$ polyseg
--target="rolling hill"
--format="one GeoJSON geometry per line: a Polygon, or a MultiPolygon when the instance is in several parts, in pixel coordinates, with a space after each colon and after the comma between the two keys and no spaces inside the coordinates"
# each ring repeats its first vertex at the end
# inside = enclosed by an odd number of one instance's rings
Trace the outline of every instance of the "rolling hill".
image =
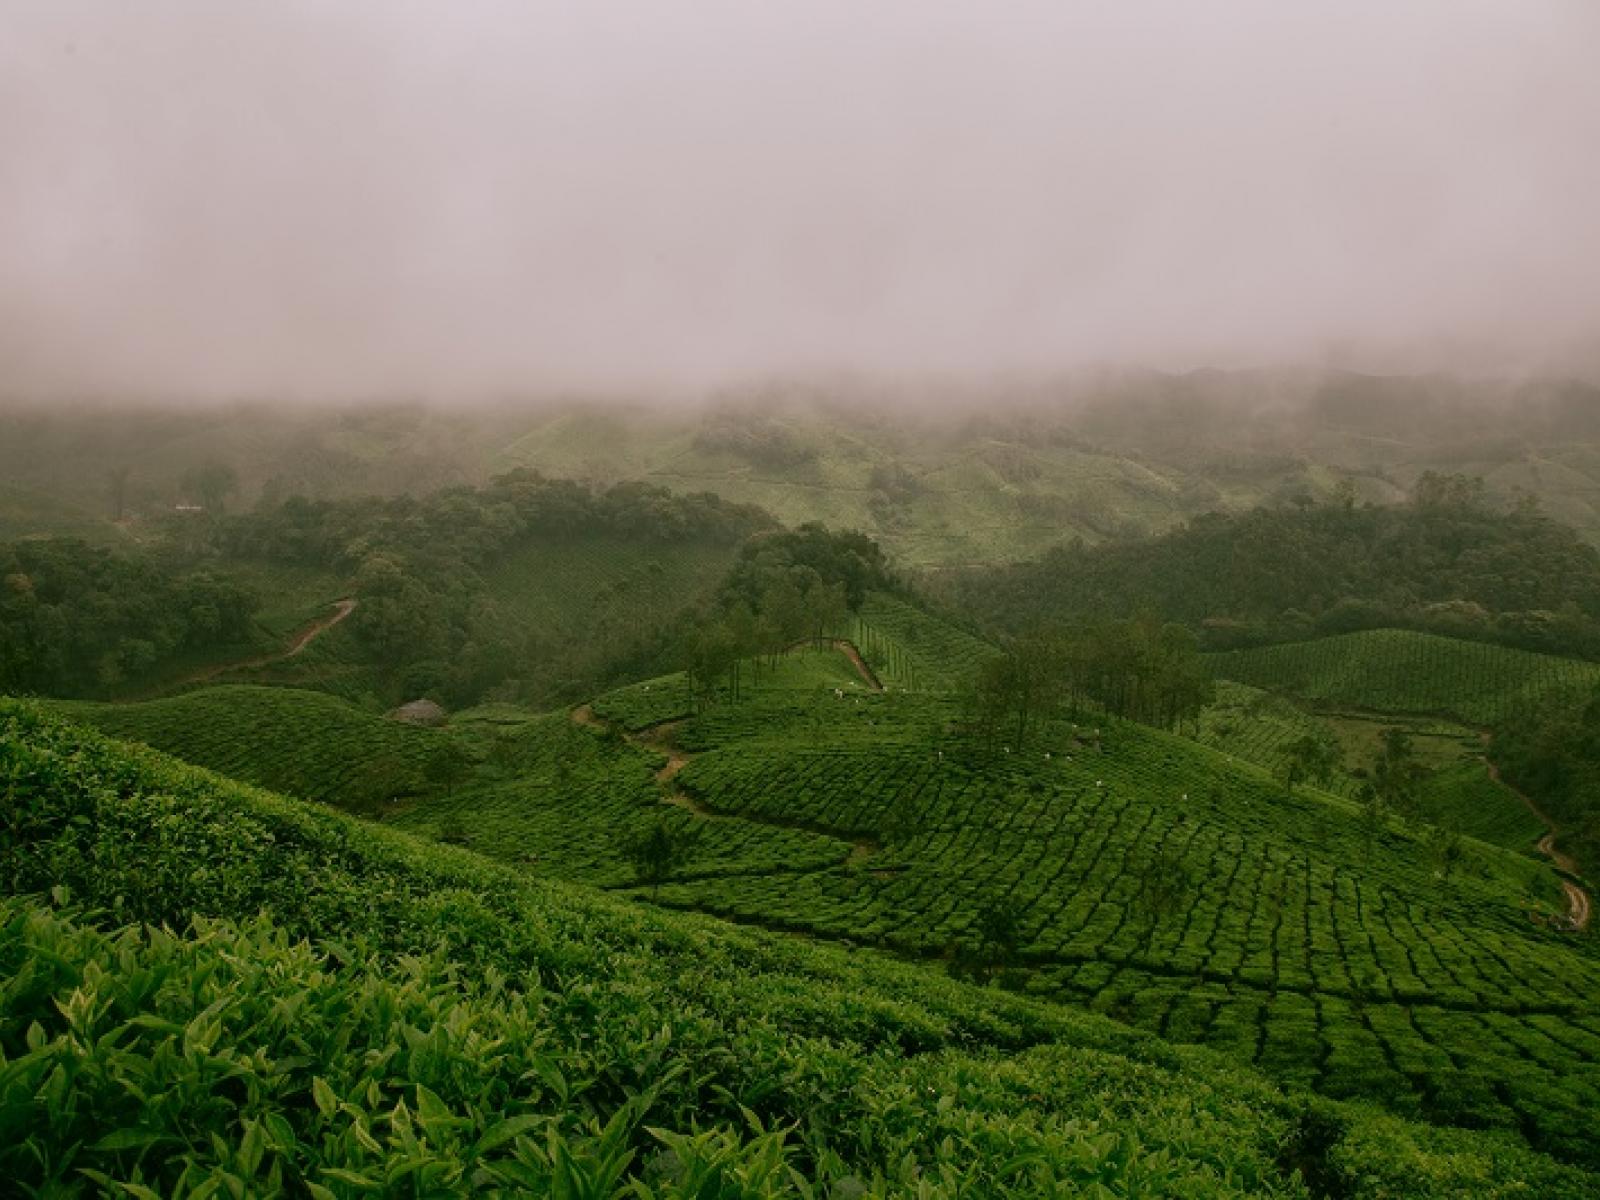
{"type": "MultiPolygon", "coordinates": [[[[875,691],[841,652],[813,649],[764,668],[739,700],[692,711],[682,683],[668,676],[603,696],[576,712],[535,715],[504,706],[462,714],[443,735],[467,747],[477,767],[456,788],[420,790],[389,817],[398,826],[475,849],[525,870],[626,892],[644,902],[821,940],[878,947],[942,971],[980,971],[1044,1001],[1091,1008],[1176,1042],[1204,1044],[1292,1086],[1380,1102],[1398,1114],[1451,1126],[1514,1129],[1551,1153],[1588,1163],[1585,1109],[1600,1082],[1600,965],[1586,948],[1540,923],[1563,903],[1554,875],[1537,860],[1476,839],[1443,876],[1425,829],[1391,821],[1374,832],[1338,797],[1301,788],[1289,797],[1275,774],[1190,740],[1121,721],[1055,728],[1034,744],[989,756],[954,730],[960,703],[938,689],[875,691]],[[681,851],[663,879],[644,881],[628,848],[659,828],[681,851]]],[[[300,754],[292,724],[274,742],[264,721],[248,732],[255,778],[300,754]]],[[[1484,797],[1451,789],[1469,807],[1484,797]]]]}
{"type": "MultiPolygon", "coordinates": [[[[0,963],[9,982],[0,992],[0,1167],[19,1188],[68,1196],[122,1183],[135,1195],[207,1188],[345,1197],[391,1188],[594,1196],[636,1184],[650,1195],[1060,1195],[1063,1191],[1206,1196],[1587,1196],[1598,1177],[1524,1147],[1516,1130],[1445,1131],[1354,1106],[1313,1099],[1216,1058],[1062,1007],[964,984],[869,951],[853,952],[645,909],[258,791],[65,725],[30,706],[0,701],[0,744],[11,796],[23,801],[0,848],[0,963]]],[[[1583,1046],[1577,1022],[1544,1022],[1583,1046]]]]}

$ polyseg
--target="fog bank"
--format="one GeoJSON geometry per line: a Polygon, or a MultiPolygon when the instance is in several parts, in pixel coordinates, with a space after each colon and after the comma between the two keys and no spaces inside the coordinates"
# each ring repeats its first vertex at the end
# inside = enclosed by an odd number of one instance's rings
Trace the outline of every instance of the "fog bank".
{"type": "Polygon", "coordinates": [[[693,387],[769,371],[1044,371],[1112,360],[1174,369],[1302,362],[1385,370],[1590,369],[1600,364],[1600,7],[1592,3],[1414,2],[922,3],[402,3],[9,0],[0,14],[0,392],[491,395],[563,387],[693,387]]]}

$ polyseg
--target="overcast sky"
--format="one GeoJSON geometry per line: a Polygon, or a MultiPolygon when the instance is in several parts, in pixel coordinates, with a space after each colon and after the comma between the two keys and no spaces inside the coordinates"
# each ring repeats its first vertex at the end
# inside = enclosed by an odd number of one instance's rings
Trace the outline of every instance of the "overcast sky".
{"type": "Polygon", "coordinates": [[[0,5],[0,390],[459,394],[552,386],[701,382],[760,372],[830,368],[967,372],[1115,361],[1177,367],[1295,361],[1437,366],[1551,362],[1600,342],[1600,2],[1304,0],[1042,3],[842,0],[541,3],[247,0],[5,0],[0,5]]]}

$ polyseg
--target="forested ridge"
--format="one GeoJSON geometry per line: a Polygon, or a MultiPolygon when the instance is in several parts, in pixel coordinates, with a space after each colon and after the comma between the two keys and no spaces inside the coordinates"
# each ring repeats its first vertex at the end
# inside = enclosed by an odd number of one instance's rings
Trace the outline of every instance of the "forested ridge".
{"type": "Polygon", "coordinates": [[[1036,563],[953,576],[942,584],[947,598],[994,629],[1018,631],[1042,621],[1148,612],[1192,626],[1211,650],[1369,628],[1404,627],[1558,653],[1600,656],[1600,554],[1568,528],[1526,505],[1496,506],[1487,499],[1480,480],[1426,475],[1405,505],[1356,504],[1350,491],[1328,503],[1303,502],[1236,514],[1208,513],[1167,534],[1145,540],[1089,546],[1079,541],[1053,551],[1036,563]]]}
{"type": "MultiPolygon", "coordinates": [[[[421,498],[406,496],[315,501],[297,497],[243,514],[207,513],[173,519],[154,546],[111,550],[68,539],[37,539],[0,546],[0,688],[72,696],[110,695],[184,654],[260,644],[264,635],[251,621],[262,600],[259,590],[230,572],[245,565],[324,569],[362,602],[349,623],[359,659],[390,700],[429,691],[451,701],[478,698],[511,677],[534,673],[561,653],[498,608],[485,583],[485,573],[521,546],[588,544],[607,537],[665,556],[681,545],[724,545],[729,555],[750,534],[774,526],[771,518],[751,506],[728,504],[712,494],[675,495],[657,487],[628,483],[600,489],[517,470],[482,488],[452,488],[421,498]]],[[[600,657],[578,664],[579,683],[593,686],[604,670],[623,674],[658,667],[675,633],[665,622],[695,598],[659,596],[662,621],[617,632],[600,657]]]]}

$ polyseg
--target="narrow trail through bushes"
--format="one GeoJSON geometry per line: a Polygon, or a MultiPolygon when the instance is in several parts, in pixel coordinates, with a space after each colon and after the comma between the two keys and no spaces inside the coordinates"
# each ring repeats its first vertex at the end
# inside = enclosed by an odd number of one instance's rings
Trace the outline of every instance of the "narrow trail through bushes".
{"type": "Polygon", "coordinates": [[[212,665],[163,684],[158,689],[130,698],[135,701],[147,700],[188,685],[205,682],[231,672],[265,666],[297,657],[316,639],[346,619],[358,606],[358,599],[345,596],[332,604],[333,612],[323,617],[318,618],[294,633],[285,647],[280,651],[212,665]]]}
{"type": "MultiPolygon", "coordinates": [[[[591,705],[583,704],[570,711],[574,723],[609,732],[614,731],[630,744],[662,756],[665,760],[655,773],[655,780],[661,790],[661,802],[681,809],[704,821],[742,821],[770,827],[801,830],[849,843],[852,847],[840,865],[857,866],[878,854],[883,847],[877,838],[861,836],[859,832],[839,829],[802,821],[767,816],[719,811],[674,784],[673,780],[691,762],[691,756],[672,743],[672,734],[685,723],[683,718],[671,719],[631,732],[596,715],[591,705]]],[[[871,687],[882,690],[858,654],[850,656],[871,687]]]]}
{"type": "MultiPolygon", "coordinates": [[[[1578,875],[1577,862],[1555,846],[1560,831],[1555,822],[1528,796],[1502,779],[1498,766],[1485,753],[1484,762],[1489,777],[1519,798],[1533,816],[1545,826],[1547,831],[1537,842],[1537,848],[1563,875],[1578,875]]],[[[1592,901],[1588,892],[1570,879],[1562,877],[1560,882],[1568,903],[1568,918],[1574,930],[1584,930],[1589,926],[1592,916],[1592,901]]],[[[1490,735],[1486,732],[1481,735],[1486,744],[1490,735]]]]}

